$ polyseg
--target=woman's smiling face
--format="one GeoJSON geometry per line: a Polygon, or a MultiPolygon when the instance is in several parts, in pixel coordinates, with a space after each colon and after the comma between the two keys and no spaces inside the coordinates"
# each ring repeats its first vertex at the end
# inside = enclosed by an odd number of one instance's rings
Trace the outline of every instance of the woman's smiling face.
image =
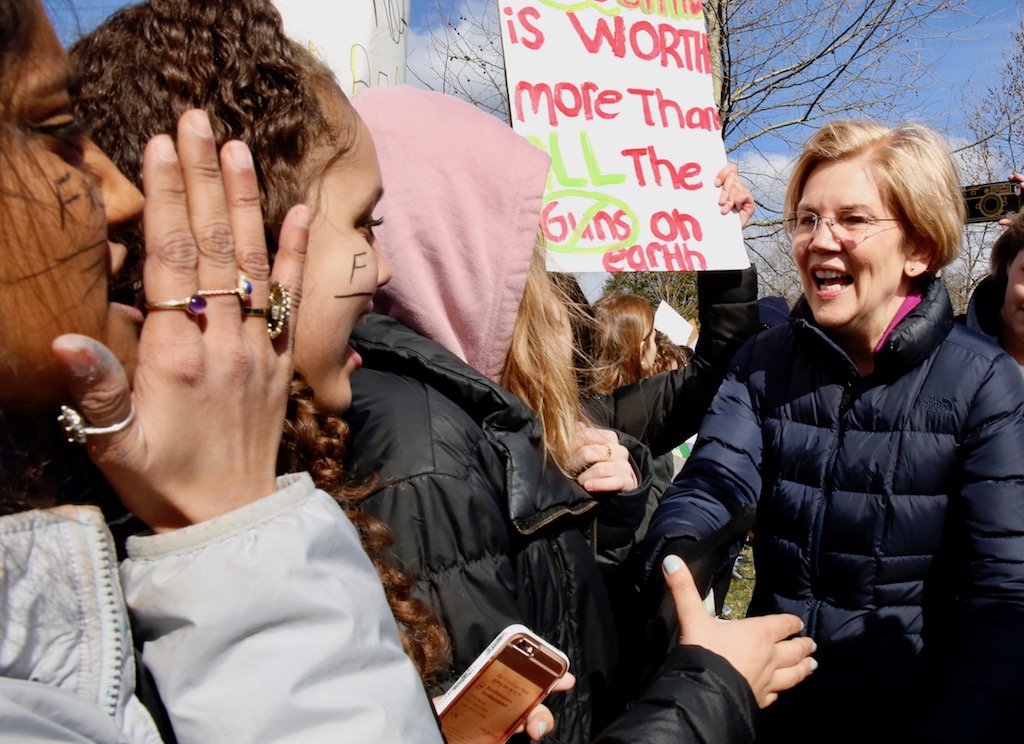
{"type": "MultiPolygon", "coordinates": [[[[793,252],[800,274],[804,294],[816,321],[851,357],[864,372],[863,361],[868,361],[908,293],[912,279],[926,271],[929,257],[906,243],[904,231],[897,222],[877,223],[859,242],[838,239],[823,218],[812,233],[793,236],[793,252]]],[[[808,176],[796,210],[812,212],[823,217],[855,215],[876,219],[891,219],[895,216],[884,202],[865,157],[819,164],[808,176]]]]}
{"type": "Polygon", "coordinates": [[[108,301],[108,280],[119,270],[125,255],[124,247],[107,241],[108,228],[141,218],[142,196],[117,170],[111,162],[87,137],[71,112],[73,78],[67,58],[38,0],[29,1],[25,20],[29,43],[16,63],[8,56],[0,118],[6,126],[0,138],[0,210],[4,227],[4,250],[0,272],[5,310],[0,326],[0,400],[6,408],[56,402],[64,396],[64,388],[53,361],[50,344],[57,335],[72,332],[88,335],[106,344],[132,372],[141,316],[135,309],[108,301]]]}

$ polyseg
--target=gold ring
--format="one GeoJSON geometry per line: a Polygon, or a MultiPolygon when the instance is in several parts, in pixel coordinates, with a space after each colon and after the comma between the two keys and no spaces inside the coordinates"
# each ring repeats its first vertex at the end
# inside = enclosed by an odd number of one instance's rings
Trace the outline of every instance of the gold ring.
{"type": "Polygon", "coordinates": [[[179,310],[184,311],[191,315],[196,316],[204,313],[207,306],[207,301],[199,292],[181,300],[173,300],[161,302],[146,303],[147,310],[179,310]]]}
{"type": "Polygon", "coordinates": [[[606,454],[605,461],[610,461],[613,453],[610,444],[606,444],[606,454]]]}
{"type": "Polygon", "coordinates": [[[211,290],[199,290],[196,294],[201,297],[236,295],[242,303],[246,303],[250,300],[252,289],[252,284],[246,278],[244,274],[239,274],[238,283],[236,287],[231,289],[211,290]]]}
{"type": "Polygon", "coordinates": [[[268,299],[268,308],[269,312],[267,316],[268,334],[272,340],[278,338],[284,331],[287,326],[290,315],[291,300],[289,291],[279,282],[274,282],[270,287],[268,299]]]}

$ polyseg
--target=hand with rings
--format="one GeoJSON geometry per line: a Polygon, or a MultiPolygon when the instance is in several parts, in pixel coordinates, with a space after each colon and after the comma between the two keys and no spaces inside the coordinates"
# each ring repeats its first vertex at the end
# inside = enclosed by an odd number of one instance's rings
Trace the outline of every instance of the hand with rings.
{"type": "Polygon", "coordinates": [[[301,204],[290,211],[282,228],[272,273],[269,264],[255,170],[247,147],[239,142],[227,142],[218,154],[207,114],[194,110],[184,114],[178,124],[177,149],[168,135],[155,136],[146,147],[143,168],[146,194],[144,221],[147,254],[144,269],[144,287],[150,311],[143,325],[133,386],[112,354],[99,343],[83,336],[66,335],[54,340],[54,351],[64,368],[76,407],[65,407],[60,419],[70,439],[84,444],[127,508],[157,531],[173,529],[216,517],[276,491],[275,466],[292,374],[293,332],[288,320],[300,295],[310,212],[301,204]]]}
{"type": "Polygon", "coordinates": [[[614,431],[578,423],[576,431],[576,460],[578,471],[576,477],[577,483],[589,492],[607,492],[630,491],[638,487],[638,479],[627,450],[619,442],[618,435],[614,431]]]}

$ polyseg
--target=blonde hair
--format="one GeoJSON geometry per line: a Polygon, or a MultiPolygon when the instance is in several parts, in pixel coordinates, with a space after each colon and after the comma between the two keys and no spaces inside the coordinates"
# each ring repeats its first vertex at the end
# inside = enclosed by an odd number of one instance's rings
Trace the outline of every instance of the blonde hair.
{"type": "Polygon", "coordinates": [[[956,168],[947,148],[938,135],[925,126],[910,123],[892,129],[867,120],[839,120],[825,125],[807,140],[791,175],[784,202],[784,213],[789,214],[795,211],[809,176],[819,165],[864,157],[868,162],[882,199],[900,221],[910,244],[927,250],[930,256],[929,271],[934,272],[951,263],[959,253],[965,216],[965,209],[956,168]]]}
{"type": "Polygon", "coordinates": [[[546,247],[542,234],[538,234],[507,357],[499,381],[502,386],[525,402],[539,416],[543,430],[543,446],[566,477],[574,478],[572,462],[575,446],[577,421],[588,421],[583,413],[574,360],[582,351],[575,348],[569,319],[577,310],[546,270],[546,247]]]}

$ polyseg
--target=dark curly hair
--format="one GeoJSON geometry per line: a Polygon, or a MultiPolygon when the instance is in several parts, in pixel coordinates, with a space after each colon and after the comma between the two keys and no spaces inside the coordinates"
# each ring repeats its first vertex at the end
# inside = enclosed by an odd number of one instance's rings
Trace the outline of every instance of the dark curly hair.
{"type": "MultiPolygon", "coordinates": [[[[192,107],[208,112],[218,146],[230,139],[243,140],[252,152],[260,183],[268,245],[273,250],[287,209],[307,198],[309,187],[337,157],[343,157],[354,134],[349,106],[329,70],[302,46],[285,37],[278,12],[269,0],[153,0],[121,10],[71,47],[70,57],[80,76],[78,112],[94,121],[92,138],[124,173],[139,185],[143,149],[152,135],[175,132],[178,117],[192,107]],[[326,93],[342,98],[347,109],[341,132],[326,116],[320,101],[326,93]]],[[[413,593],[413,581],[389,561],[390,531],[382,521],[356,507],[373,484],[350,484],[342,468],[347,425],[342,419],[318,409],[309,386],[297,375],[293,383],[277,471],[309,470],[317,485],[344,506],[379,574],[402,634],[405,649],[427,684],[449,671],[449,639],[436,614],[413,593]]],[[[135,282],[142,257],[141,233],[136,227],[134,235],[119,235],[136,258],[135,282]]]]}

